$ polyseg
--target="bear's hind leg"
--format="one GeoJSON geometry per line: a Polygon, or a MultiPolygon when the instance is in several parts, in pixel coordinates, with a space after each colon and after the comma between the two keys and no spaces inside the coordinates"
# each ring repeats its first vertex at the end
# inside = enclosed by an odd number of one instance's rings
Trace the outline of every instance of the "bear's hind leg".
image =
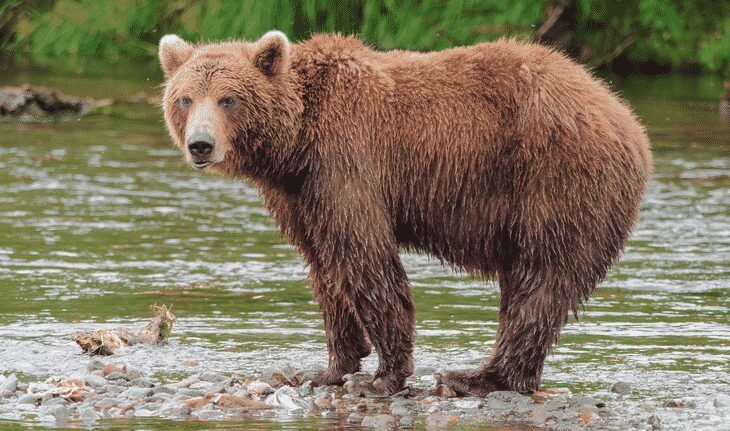
{"type": "Polygon", "coordinates": [[[364,331],[360,325],[348,300],[339,292],[335,289],[328,289],[322,281],[313,276],[315,295],[323,315],[329,359],[327,368],[316,375],[312,382],[314,386],[340,385],[344,383],[343,376],[360,371],[360,360],[370,354],[371,346],[364,331]]]}
{"type": "Polygon", "coordinates": [[[437,376],[440,383],[445,384],[461,395],[483,396],[495,390],[512,390],[522,393],[531,393],[538,389],[545,359],[559,338],[561,329],[567,321],[568,312],[574,310],[583,295],[576,290],[575,280],[566,269],[560,271],[550,268],[540,268],[515,267],[508,273],[500,273],[500,282],[502,294],[500,306],[500,321],[493,354],[488,363],[473,371],[462,371],[450,372],[437,376]]]}

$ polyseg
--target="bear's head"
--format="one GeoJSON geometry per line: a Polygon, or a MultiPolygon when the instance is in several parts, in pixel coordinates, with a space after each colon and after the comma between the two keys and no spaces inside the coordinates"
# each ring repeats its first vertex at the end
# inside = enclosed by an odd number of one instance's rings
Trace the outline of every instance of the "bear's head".
{"type": "Polygon", "coordinates": [[[183,152],[188,163],[195,168],[231,176],[263,177],[282,167],[283,160],[290,159],[302,111],[302,100],[296,93],[290,70],[291,44],[282,32],[273,31],[265,34],[258,42],[235,41],[196,45],[191,44],[174,35],[163,36],[159,46],[159,56],[166,80],[163,102],[166,125],[173,139],[183,152]]]}

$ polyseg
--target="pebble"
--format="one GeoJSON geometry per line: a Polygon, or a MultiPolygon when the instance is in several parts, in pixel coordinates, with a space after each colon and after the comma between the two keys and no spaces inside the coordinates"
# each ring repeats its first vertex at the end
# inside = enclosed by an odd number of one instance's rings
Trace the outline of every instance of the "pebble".
{"type": "Polygon", "coordinates": [[[265,382],[259,381],[255,381],[246,386],[246,391],[251,394],[259,396],[265,396],[270,394],[275,391],[273,387],[269,384],[265,382]]]}
{"type": "Polygon", "coordinates": [[[160,415],[164,417],[174,418],[178,418],[187,417],[191,412],[190,407],[185,404],[172,402],[168,404],[161,406],[160,411],[160,415]]]}
{"type": "Polygon", "coordinates": [[[110,374],[117,372],[123,373],[124,369],[120,366],[115,364],[109,364],[105,366],[104,366],[102,370],[103,376],[106,377],[110,374]]]}
{"type": "Polygon", "coordinates": [[[377,430],[390,430],[396,427],[397,421],[395,417],[391,415],[385,414],[379,414],[372,416],[368,416],[363,419],[361,423],[361,427],[366,427],[373,428],[377,430]]]}
{"type": "Polygon", "coordinates": [[[355,412],[353,412],[348,416],[347,421],[350,423],[354,423],[359,424],[362,422],[363,418],[359,413],[355,412]]]}
{"type": "Polygon", "coordinates": [[[431,429],[444,429],[455,424],[459,422],[459,418],[453,415],[448,415],[435,413],[433,414],[429,414],[426,419],[426,428],[431,429]]]}
{"type": "Polygon", "coordinates": [[[34,405],[38,404],[38,399],[35,395],[31,394],[25,394],[18,397],[17,402],[19,404],[30,404],[34,405]]]}
{"type": "Polygon", "coordinates": [[[15,374],[12,374],[8,377],[7,377],[0,387],[0,393],[2,393],[9,392],[14,393],[17,388],[19,382],[15,374]]]}
{"type": "Polygon", "coordinates": [[[612,386],[611,391],[615,393],[623,395],[627,395],[631,393],[632,388],[630,384],[626,382],[617,382],[612,386]]]}
{"type": "Polygon", "coordinates": [[[661,422],[660,418],[656,415],[652,415],[648,418],[647,423],[652,426],[651,427],[652,431],[657,431],[662,429],[661,422]]]}
{"type": "Polygon", "coordinates": [[[127,381],[129,380],[127,374],[121,371],[115,371],[105,375],[107,380],[112,381],[118,381],[123,380],[127,381]]]}
{"type": "Polygon", "coordinates": [[[227,377],[216,373],[206,371],[201,373],[198,376],[199,379],[205,382],[213,383],[222,382],[228,380],[228,378],[227,377]]]}
{"type": "Polygon", "coordinates": [[[94,389],[99,388],[105,386],[109,383],[108,380],[102,377],[96,375],[91,374],[84,376],[83,381],[86,385],[94,389]]]}
{"type": "Polygon", "coordinates": [[[84,422],[94,422],[102,418],[101,417],[93,408],[86,408],[81,410],[80,409],[79,418],[84,422]]]}
{"type": "Polygon", "coordinates": [[[70,409],[63,405],[46,405],[42,406],[39,410],[39,416],[42,417],[48,416],[53,417],[56,421],[60,422],[64,422],[68,420],[72,413],[70,409]]]}

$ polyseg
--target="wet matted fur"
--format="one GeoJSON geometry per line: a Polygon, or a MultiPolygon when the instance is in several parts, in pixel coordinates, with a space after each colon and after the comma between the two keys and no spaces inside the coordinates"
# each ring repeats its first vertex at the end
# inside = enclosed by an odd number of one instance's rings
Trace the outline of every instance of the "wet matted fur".
{"type": "Polygon", "coordinates": [[[193,46],[172,35],[162,39],[159,53],[167,80],[164,99],[165,119],[174,141],[185,151],[190,110],[207,102],[205,111],[219,158],[204,170],[254,182],[285,236],[297,247],[311,270],[311,281],[324,318],[330,364],[314,383],[335,384],[360,368],[360,360],[374,347],[381,359],[373,381],[352,390],[369,396],[387,395],[400,390],[413,367],[414,306],[407,277],[398,254],[400,247],[427,253],[456,268],[499,279],[501,294],[499,325],[494,352],[477,371],[445,373],[440,379],[459,393],[481,395],[497,389],[510,389],[525,393],[538,389],[544,362],[569,314],[577,311],[617,259],[631,232],[652,166],[647,134],[628,107],[603,84],[562,54],[539,45],[507,40],[429,53],[398,51],[377,52],[354,37],[319,35],[293,45],[280,32],[270,32],[256,42],[237,41],[193,46]]]}

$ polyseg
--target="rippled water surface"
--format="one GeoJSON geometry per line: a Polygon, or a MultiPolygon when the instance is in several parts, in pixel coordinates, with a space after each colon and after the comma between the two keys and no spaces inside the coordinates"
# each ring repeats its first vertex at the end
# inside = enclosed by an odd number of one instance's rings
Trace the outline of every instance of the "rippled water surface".
{"type": "MultiPolygon", "coordinates": [[[[173,379],[204,369],[252,376],[268,365],[325,366],[326,352],[322,323],[307,282],[307,272],[294,249],[281,239],[253,188],[245,183],[201,174],[186,166],[166,135],[158,106],[120,104],[79,120],[37,124],[0,124],[0,374],[15,373],[27,381],[82,372],[89,360],[69,338],[74,331],[124,326],[138,328],[148,320],[150,303],[172,304],[179,321],[170,345],[154,349],[137,347],[127,350],[119,359],[156,375],[160,380],[173,379]],[[201,363],[195,370],[181,364],[189,358],[201,363]]],[[[621,262],[593,295],[579,321],[567,324],[559,345],[546,363],[543,385],[610,397],[609,388],[617,381],[631,382],[635,392],[619,406],[629,409],[655,405],[665,427],[680,429],[717,429],[717,408],[712,405],[712,394],[730,393],[730,129],[716,114],[720,82],[699,79],[651,78],[612,83],[631,103],[647,125],[654,145],[655,174],[643,204],[640,222],[621,262]],[[693,409],[660,408],[669,398],[696,402],[693,409]]],[[[417,305],[416,375],[427,375],[435,370],[477,365],[489,352],[497,324],[498,290],[496,284],[453,273],[423,256],[403,254],[417,305]]],[[[158,93],[157,82],[131,79],[64,79],[42,75],[17,75],[10,80],[61,87],[68,94],[126,98],[138,90],[158,93]]],[[[116,421],[101,425],[119,429],[180,428],[181,424],[116,421]]],[[[33,417],[0,407],[0,426],[33,423],[33,417]]],[[[256,423],[257,427],[320,427],[316,418],[290,423],[256,423]]],[[[191,430],[229,425],[189,423],[191,430]]],[[[372,370],[377,363],[371,355],[365,367],[372,370]]]]}

